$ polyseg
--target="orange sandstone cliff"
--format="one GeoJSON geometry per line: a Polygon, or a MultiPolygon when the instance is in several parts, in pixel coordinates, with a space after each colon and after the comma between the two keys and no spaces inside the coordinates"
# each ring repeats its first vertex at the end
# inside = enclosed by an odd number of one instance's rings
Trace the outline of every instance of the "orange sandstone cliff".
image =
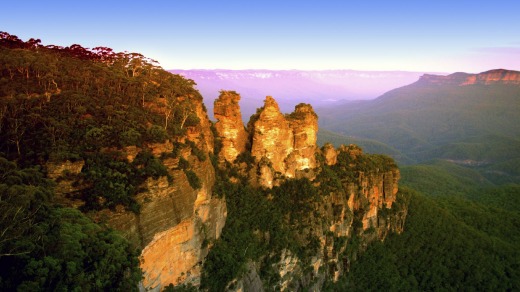
{"type": "MultiPolygon", "coordinates": [[[[210,122],[201,100],[191,99],[192,110],[199,120],[198,124],[187,128],[184,136],[169,139],[163,143],[152,143],[140,147],[132,146],[117,150],[126,154],[128,161],[132,161],[138,153],[144,150],[150,151],[156,158],[160,158],[168,170],[173,182],[169,182],[165,176],[155,179],[149,178],[142,187],[143,191],[137,194],[135,198],[141,207],[138,214],[126,210],[122,207],[117,207],[115,211],[103,210],[93,215],[97,220],[106,222],[112,227],[118,230],[136,247],[141,249],[140,261],[143,272],[142,289],[158,291],[170,284],[189,283],[199,285],[202,264],[210,248],[209,242],[219,238],[226,221],[227,211],[224,198],[218,198],[213,195],[213,189],[215,182],[215,172],[208,154],[213,152],[214,138],[210,128],[210,122]],[[187,175],[179,166],[181,158],[188,163],[190,170],[200,179],[201,187],[195,190],[190,184],[187,175]],[[178,156],[171,156],[176,151],[178,156]],[[201,152],[197,156],[196,151],[201,152]]],[[[78,186],[73,187],[74,183],[63,174],[73,175],[81,172],[84,162],[80,161],[72,163],[67,161],[63,163],[47,163],[48,176],[58,181],[56,191],[59,202],[78,207],[82,202],[71,199],[78,186]]]]}

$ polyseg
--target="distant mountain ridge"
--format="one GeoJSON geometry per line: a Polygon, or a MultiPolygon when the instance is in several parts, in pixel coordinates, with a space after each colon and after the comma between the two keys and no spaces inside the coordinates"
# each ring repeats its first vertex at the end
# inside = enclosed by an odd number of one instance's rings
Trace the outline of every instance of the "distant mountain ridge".
{"type": "Polygon", "coordinates": [[[496,181],[516,181],[520,179],[520,168],[516,166],[520,160],[518,149],[520,139],[520,72],[511,70],[497,69],[475,74],[459,73],[443,76],[425,75],[416,82],[390,91],[374,100],[362,101],[329,107],[317,108],[321,128],[338,133],[350,139],[378,141],[400,152],[401,158],[387,149],[383,152],[392,155],[402,163],[408,161],[402,157],[409,158],[417,163],[435,159],[444,159],[459,163],[466,162],[485,168],[485,175],[496,181]]]}
{"type": "Polygon", "coordinates": [[[520,71],[516,71],[503,69],[495,69],[476,74],[471,74],[460,72],[454,73],[446,76],[429,74],[422,75],[418,82],[419,83],[433,84],[456,85],[463,86],[468,85],[483,84],[481,85],[502,84],[513,84],[520,85],[520,71]]]}
{"type": "Polygon", "coordinates": [[[274,96],[277,100],[283,113],[293,111],[295,105],[302,102],[309,103],[319,107],[333,105],[355,100],[373,99],[392,89],[406,85],[415,81],[427,72],[388,71],[325,70],[316,70],[312,71],[300,70],[234,70],[217,69],[213,70],[168,70],[172,72],[193,80],[197,83],[197,88],[203,96],[210,113],[214,101],[218,96],[220,90],[232,90],[238,92],[242,97],[240,103],[244,116],[249,116],[255,112],[266,96],[274,96]]]}

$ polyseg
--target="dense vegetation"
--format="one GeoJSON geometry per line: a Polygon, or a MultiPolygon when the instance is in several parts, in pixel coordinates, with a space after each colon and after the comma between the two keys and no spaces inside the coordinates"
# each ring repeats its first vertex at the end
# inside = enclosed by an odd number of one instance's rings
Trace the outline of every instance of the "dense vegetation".
{"type": "Polygon", "coordinates": [[[141,277],[136,251],[120,235],[106,227],[96,224],[77,210],[53,205],[52,201],[53,189],[52,181],[45,179],[38,168],[22,168],[0,156],[0,290],[5,291],[17,290],[26,291],[47,290],[51,291],[106,290],[128,291],[137,289],[137,283],[141,277]]]}
{"type": "Polygon", "coordinates": [[[310,256],[316,253],[319,243],[317,236],[311,233],[308,228],[317,214],[312,214],[314,205],[320,198],[317,193],[317,189],[308,179],[290,180],[269,191],[251,187],[246,180],[237,184],[229,182],[224,176],[217,183],[216,194],[225,194],[228,211],[228,215],[222,235],[215,243],[210,252],[204,265],[201,287],[210,291],[224,291],[227,285],[238,276],[242,276],[247,270],[249,261],[261,261],[261,276],[268,287],[274,287],[280,277],[273,265],[280,261],[282,252],[285,248],[304,261],[310,260],[310,256]]]}
{"type": "MultiPolygon", "coordinates": [[[[73,196],[83,202],[79,209],[85,212],[107,208],[114,209],[119,205],[134,212],[139,212],[139,206],[133,198],[148,177],[169,176],[163,162],[148,151],[149,145],[184,136],[188,128],[199,125],[199,120],[194,111],[194,101],[201,101],[201,96],[194,88],[194,82],[162,70],[156,62],[137,53],[115,52],[106,47],[86,48],[76,44],[66,47],[50,45],[44,46],[39,39],[22,40],[5,32],[0,33],[0,215],[0,290],[32,291],[37,290],[135,290],[141,277],[136,251],[126,240],[106,226],[95,223],[78,210],[55,205],[53,183],[45,178],[48,164],[61,164],[68,160],[85,162],[80,173],[63,172],[62,179],[74,180],[77,191],[73,196]],[[131,162],[122,154],[124,147],[135,146],[139,151],[131,162]]],[[[201,183],[187,165],[184,169],[192,186],[197,187],[201,183]]],[[[193,145],[183,145],[196,153],[201,152],[193,145]]]]}
{"type": "MultiPolygon", "coordinates": [[[[151,144],[182,137],[189,127],[199,125],[192,105],[201,98],[192,81],[162,70],[154,61],[136,53],[118,53],[104,47],[90,49],[75,45],[67,47],[45,46],[37,39],[24,40],[0,31],[0,290],[124,290],[135,290],[140,279],[136,250],[114,230],[90,220],[88,212],[121,206],[138,214],[139,206],[133,198],[146,178],[169,177],[162,160],[153,156],[148,149],[151,144]],[[56,204],[54,200],[54,183],[46,178],[46,163],[62,163],[67,160],[85,162],[80,174],[62,173],[77,182],[75,198],[82,201],[81,211],[56,204]],[[121,150],[134,145],[140,150],[131,163],[121,150]]],[[[424,164],[404,167],[402,184],[418,190],[403,189],[402,194],[412,198],[404,234],[389,236],[386,241],[369,247],[366,253],[351,265],[350,273],[336,284],[328,283],[326,288],[332,290],[520,290],[520,185],[520,132],[518,86],[492,86],[442,87],[413,85],[390,92],[378,100],[320,113],[322,125],[342,134],[324,132],[319,135],[337,143],[359,142],[373,152],[388,153],[404,164],[420,161],[424,164]]],[[[212,248],[204,265],[201,288],[221,292],[231,280],[245,273],[251,260],[259,262],[259,274],[270,289],[281,279],[273,264],[279,262],[285,249],[302,260],[303,269],[309,269],[309,260],[320,244],[311,227],[320,222],[321,214],[315,207],[330,192],[339,192],[343,183],[355,180],[358,172],[395,167],[393,160],[381,155],[365,155],[355,161],[348,155],[342,155],[338,164],[332,167],[323,166],[315,184],[306,179],[289,180],[271,190],[252,189],[241,170],[230,166],[219,171],[215,193],[226,198],[228,218],[220,240],[202,243],[212,248]]],[[[185,159],[178,162],[193,189],[200,188],[202,183],[185,159]]],[[[188,142],[174,142],[176,151],[186,146],[201,162],[207,155],[188,142]]],[[[359,237],[337,240],[349,246],[348,253],[359,246],[359,237]]],[[[241,162],[250,163],[252,158],[244,155],[241,162]]],[[[174,288],[170,289],[194,291],[194,287],[174,288]]]]}
{"type": "Polygon", "coordinates": [[[520,286],[520,212],[520,186],[516,184],[495,185],[475,170],[442,160],[436,160],[429,163],[402,167],[401,191],[408,191],[412,196],[404,232],[400,235],[390,235],[385,242],[373,245],[352,265],[350,274],[334,285],[328,285],[329,290],[339,291],[350,290],[362,291],[371,290],[460,290],[499,291],[518,290],[520,286]],[[411,190],[406,187],[412,187],[420,192],[411,190]]]}
{"type": "Polygon", "coordinates": [[[26,42],[6,33],[1,33],[0,42],[0,150],[4,157],[23,166],[40,165],[46,161],[60,163],[66,160],[83,160],[87,164],[77,181],[83,182],[82,191],[78,197],[86,202],[84,210],[112,208],[119,204],[138,213],[138,208],[132,198],[141,182],[148,177],[154,177],[166,174],[159,161],[143,151],[132,164],[120,153],[124,146],[137,146],[146,149],[147,144],[162,142],[168,137],[183,136],[187,128],[198,124],[199,120],[193,109],[193,99],[201,100],[201,96],[193,87],[193,81],[168,73],[156,65],[154,61],[136,53],[117,53],[108,48],[100,47],[89,49],[76,45],[68,47],[44,46],[37,40],[32,39],[26,42]]]}

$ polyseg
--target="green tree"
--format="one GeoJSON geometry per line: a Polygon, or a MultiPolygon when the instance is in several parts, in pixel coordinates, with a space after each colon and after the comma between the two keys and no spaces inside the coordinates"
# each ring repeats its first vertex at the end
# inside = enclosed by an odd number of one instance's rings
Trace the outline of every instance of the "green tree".
{"type": "Polygon", "coordinates": [[[39,291],[43,290],[62,291],[109,290],[123,291],[136,290],[141,274],[136,252],[125,239],[114,231],[96,224],[77,210],[51,205],[53,183],[45,178],[37,168],[20,169],[12,162],[0,157],[0,290],[39,291]]]}

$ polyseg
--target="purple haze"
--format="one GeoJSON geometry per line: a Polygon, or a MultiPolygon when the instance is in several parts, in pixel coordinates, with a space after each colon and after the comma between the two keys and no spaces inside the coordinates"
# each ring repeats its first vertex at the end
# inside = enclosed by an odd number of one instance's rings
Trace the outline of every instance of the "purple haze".
{"type": "Polygon", "coordinates": [[[241,107],[244,120],[248,120],[250,115],[263,105],[263,101],[267,95],[273,96],[278,102],[282,112],[292,112],[296,104],[303,102],[312,104],[314,107],[331,106],[335,104],[356,100],[373,99],[388,91],[417,81],[425,72],[389,71],[326,70],[322,71],[280,70],[228,70],[218,69],[216,70],[170,70],[170,72],[179,74],[195,81],[199,90],[203,96],[211,118],[212,115],[213,102],[218,96],[220,90],[233,90],[241,94],[241,107]]]}

